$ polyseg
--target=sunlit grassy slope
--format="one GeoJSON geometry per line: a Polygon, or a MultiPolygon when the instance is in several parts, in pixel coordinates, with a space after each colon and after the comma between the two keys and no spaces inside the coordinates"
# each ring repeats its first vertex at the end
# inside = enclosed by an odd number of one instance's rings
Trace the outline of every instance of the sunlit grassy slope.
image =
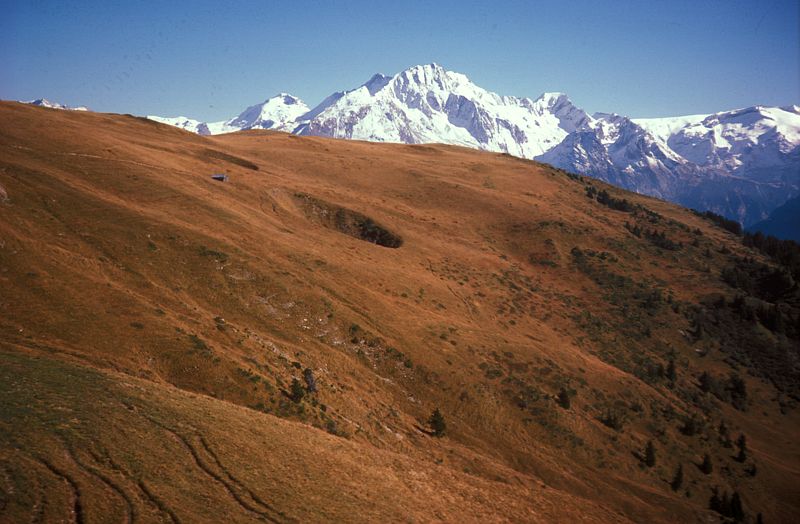
{"type": "MultiPolygon", "coordinates": [[[[0,119],[0,520],[58,522],[383,521],[712,522],[720,516],[707,508],[713,487],[740,494],[749,519],[761,512],[767,522],[792,522],[800,501],[795,331],[733,316],[736,291],[722,280],[721,271],[747,256],[769,268],[773,263],[701,217],[670,204],[627,193],[532,162],[453,147],[358,143],[259,131],[207,138],[128,116],[66,112],[2,102],[0,119]],[[720,422],[747,439],[747,458],[740,462],[719,431],[720,422]],[[318,391],[293,400],[290,383],[312,373],[318,391]],[[448,424],[444,438],[431,437],[426,419],[437,406],[448,424]],[[747,399],[731,398],[730,373],[745,382],[747,399]],[[654,442],[657,464],[647,468],[642,453],[648,440],[654,442]],[[681,463],[685,481],[674,491],[669,485],[681,463]],[[714,460],[711,474],[698,470],[705,453],[714,460]],[[715,379],[712,389],[698,387],[703,371],[715,379]],[[227,173],[227,183],[211,180],[213,173],[227,173]]],[[[792,321],[795,288],[773,299],[792,321]]]]}

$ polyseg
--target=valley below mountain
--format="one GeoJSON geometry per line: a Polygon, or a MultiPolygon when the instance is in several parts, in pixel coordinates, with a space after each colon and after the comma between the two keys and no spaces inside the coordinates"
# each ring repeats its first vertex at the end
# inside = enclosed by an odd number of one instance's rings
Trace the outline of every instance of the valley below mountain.
{"type": "MultiPolygon", "coordinates": [[[[296,128],[256,109],[206,130],[243,129],[236,133],[207,134],[190,122],[191,133],[146,118],[0,103],[0,522],[723,522],[794,522],[800,510],[800,259],[794,244],[741,235],[722,216],[700,213],[571,172],[582,150],[609,164],[609,182],[667,198],[675,179],[697,181],[696,198],[716,202],[714,178],[696,167],[737,161],[719,154],[710,161],[701,128],[718,129],[733,142],[734,121],[794,120],[797,110],[773,109],[692,119],[679,127],[583,114],[559,94],[532,101],[479,93],[486,105],[472,104],[465,77],[445,74],[439,93],[436,78],[424,79],[431,97],[400,88],[428,73],[422,69],[405,77],[376,77],[354,92],[337,95],[309,113],[289,94],[274,104],[296,128]],[[547,131],[536,135],[493,118],[485,136],[466,122],[483,122],[490,102],[547,131]],[[659,159],[647,174],[622,175],[619,166],[640,161],[623,143],[659,159]],[[448,127],[453,145],[381,143],[442,141],[428,122],[448,127]],[[397,135],[367,136],[389,112],[397,135]],[[393,107],[401,92],[403,105],[431,118],[408,121],[393,107]],[[387,92],[385,106],[358,102],[387,92]]],[[[741,184],[742,198],[778,199],[765,188],[782,187],[787,199],[797,181],[789,170],[719,173],[741,184]]],[[[794,163],[798,154],[778,126],[772,135],[778,145],[740,153],[794,163]]]]}

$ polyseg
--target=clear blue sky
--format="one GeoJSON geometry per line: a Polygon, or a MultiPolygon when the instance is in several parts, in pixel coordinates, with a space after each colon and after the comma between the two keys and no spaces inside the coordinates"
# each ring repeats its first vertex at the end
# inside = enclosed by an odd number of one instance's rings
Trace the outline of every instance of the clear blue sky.
{"type": "Polygon", "coordinates": [[[72,105],[84,104],[99,111],[188,116],[204,120],[226,119],[280,91],[294,93],[312,106],[334,91],[356,87],[378,72],[393,74],[412,65],[434,62],[468,75],[476,84],[502,94],[535,97],[545,91],[563,91],[588,112],[605,111],[640,117],[705,113],[757,104],[776,105],[800,103],[800,0],[645,1],[424,1],[355,1],[209,2],[68,1],[0,0],[0,99],[47,98],[72,105]]]}

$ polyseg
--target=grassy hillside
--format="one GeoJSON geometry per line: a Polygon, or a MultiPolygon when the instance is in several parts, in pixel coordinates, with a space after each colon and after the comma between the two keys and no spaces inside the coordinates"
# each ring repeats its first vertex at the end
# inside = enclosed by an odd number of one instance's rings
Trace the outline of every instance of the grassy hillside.
{"type": "Polygon", "coordinates": [[[413,146],[349,142],[265,132],[203,137],[129,116],[68,112],[2,102],[0,109],[0,414],[0,519],[103,521],[301,521],[715,521],[732,506],[709,508],[712,494],[737,493],[747,519],[790,523],[800,507],[800,445],[798,441],[798,286],[776,263],[707,219],[666,203],[628,193],[533,162],[446,146],[413,146]],[[438,407],[448,428],[442,438],[433,437],[427,420],[438,407]],[[214,173],[228,174],[227,183],[210,179],[214,173]],[[734,441],[745,434],[744,455],[734,441]]]}

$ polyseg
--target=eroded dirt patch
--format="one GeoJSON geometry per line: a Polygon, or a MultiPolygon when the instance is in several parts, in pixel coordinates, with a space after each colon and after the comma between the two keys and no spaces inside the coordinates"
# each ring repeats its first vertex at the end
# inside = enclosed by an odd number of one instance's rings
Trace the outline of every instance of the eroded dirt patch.
{"type": "Polygon", "coordinates": [[[216,159],[231,163],[250,170],[258,171],[259,167],[255,164],[245,159],[216,150],[207,148],[201,152],[200,157],[206,159],[216,159]]]}
{"type": "Polygon", "coordinates": [[[308,218],[326,227],[348,235],[352,237],[388,248],[399,248],[403,243],[403,239],[398,235],[390,231],[367,216],[352,210],[330,203],[326,202],[304,193],[296,193],[294,197],[301,209],[308,218]]]}

